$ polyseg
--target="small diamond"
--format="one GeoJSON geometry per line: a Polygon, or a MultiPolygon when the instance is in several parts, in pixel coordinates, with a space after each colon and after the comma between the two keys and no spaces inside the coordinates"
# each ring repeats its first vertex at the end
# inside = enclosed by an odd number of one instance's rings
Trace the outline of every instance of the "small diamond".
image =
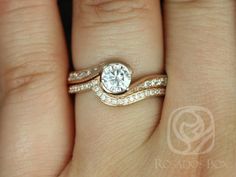
{"type": "Polygon", "coordinates": [[[150,93],[150,95],[153,95],[151,96],[155,95],[155,91],[153,90],[151,90],[150,93]]]}
{"type": "Polygon", "coordinates": [[[81,91],[79,88],[76,88],[72,90],[76,92],[81,91]]]}
{"type": "Polygon", "coordinates": [[[111,103],[114,105],[118,104],[117,103],[117,100],[113,99],[112,99],[111,103]]]}
{"type": "Polygon", "coordinates": [[[130,96],[129,99],[129,101],[133,102],[134,100],[133,96],[130,96]]]}
{"type": "Polygon", "coordinates": [[[109,104],[111,102],[111,98],[109,97],[108,96],[106,100],[109,104]]]}
{"type": "Polygon", "coordinates": [[[138,99],[137,94],[135,94],[132,96],[134,100],[137,100],[138,99]]]}
{"type": "Polygon", "coordinates": [[[148,96],[150,95],[150,92],[147,90],[145,90],[145,95],[148,96]]]}
{"type": "Polygon", "coordinates": [[[152,83],[150,81],[146,81],[144,84],[145,87],[147,87],[151,86],[152,83]]]}
{"type": "Polygon", "coordinates": [[[101,99],[102,101],[106,100],[106,95],[104,94],[101,95],[101,99]]]}
{"type": "Polygon", "coordinates": [[[168,79],[166,78],[164,78],[162,83],[163,85],[167,85],[168,79]]]}
{"type": "Polygon", "coordinates": [[[90,75],[92,73],[88,70],[84,71],[78,73],[74,73],[76,74],[74,75],[76,79],[81,79],[86,77],[90,75]]]}
{"type": "Polygon", "coordinates": [[[159,79],[157,79],[156,82],[157,85],[160,85],[161,84],[161,80],[159,79]]]}
{"type": "Polygon", "coordinates": [[[93,85],[92,82],[90,82],[89,85],[90,89],[93,85]]]}
{"type": "Polygon", "coordinates": [[[160,90],[155,90],[155,94],[158,95],[160,92],[160,90]]]}
{"type": "Polygon", "coordinates": [[[167,81],[167,79],[165,78],[160,78],[159,82],[161,83],[159,84],[166,85],[167,81]]]}
{"type": "Polygon", "coordinates": [[[117,94],[122,93],[128,90],[129,86],[131,82],[131,75],[132,73],[128,67],[123,64],[119,63],[111,63],[105,66],[101,75],[101,80],[103,88],[109,93],[117,94]]]}
{"type": "Polygon", "coordinates": [[[140,99],[140,95],[141,97],[140,93],[138,93],[135,95],[135,99],[138,99],[136,100],[140,99]]]}
{"type": "Polygon", "coordinates": [[[122,99],[119,99],[118,102],[119,105],[122,105],[124,103],[122,99]]]}
{"type": "Polygon", "coordinates": [[[97,86],[95,86],[94,89],[95,92],[99,91],[99,87],[97,86]]]}
{"type": "Polygon", "coordinates": [[[143,92],[140,93],[140,98],[144,98],[145,96],[143,92]]]}
{"type": "Polygon", "coordinates": [[[155,79],[151,81],[151,86],[156,86],[157,84],[157,79],[156,81],[155,79]]]}
{"type": "Polygon", "coordinates": [[[127,105],[129,101],[127,98],[124,98],[123,103],[125,105],[127,105]]]}
{"type": "Polygon", "coordinates": [[[92,84],[95,85],[99,84],[98,83],[98,80],[92,80],[92,84]]]}
{"type": "Polygon", "coordinates": [[[97,94],[99,97],[103,94],[101,90],[97,91],[97,94]]]}
{"type": "Polygon", "coordinates": [[[81,85],[80,88],[82,91],[84,89],[84,85],[81,85]]]}
{"type": "Polygon", "coordinates": [[[138,99],[142,99],[142,94],[140,93],[136,94],[138,95],[138,99]]]}

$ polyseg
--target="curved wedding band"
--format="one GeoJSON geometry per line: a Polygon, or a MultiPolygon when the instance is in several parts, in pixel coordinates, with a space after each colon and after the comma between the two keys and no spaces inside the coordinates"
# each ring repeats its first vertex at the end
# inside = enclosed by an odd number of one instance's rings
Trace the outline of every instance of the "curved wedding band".
{"type": "Polygon", "coordinates": [[[149,97],[154,96],[165,96],[165,88],[167,84],[167,75],[160,75],[156,74],[147,76],[140,79],[132,83],[131,81],[132,77],[132,72],[131,68],[127,64],[120,62],[107,62],[83,70],[70,72],[68,80],[69,86],[69,93],[72,94],[78,93],[89,90],[89,89],[93,90],[103,103],[110,106],[123,106],[135,103],[149,97]]]}

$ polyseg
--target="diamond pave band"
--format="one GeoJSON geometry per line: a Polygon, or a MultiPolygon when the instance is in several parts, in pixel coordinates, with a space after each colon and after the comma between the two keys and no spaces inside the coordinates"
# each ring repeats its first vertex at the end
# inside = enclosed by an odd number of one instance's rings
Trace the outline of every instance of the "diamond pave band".
{"type": "Polygon", "coordinates": [[[165,88],[167,84],[167,75],[160,75],[156,74],[147,76],[136,81],[132,83],[132,70],[128,65],[121,62],[111,62],[109,63],[105,63],[85,69],[84,70],[71,72],[68,79],[69,87],[69,93],[72,94],[79,93],[88,90],[93,90],[103,103],[110,106],[125,106],[142,100],[148,97],[155,96],[165,96],[165,88]]]}

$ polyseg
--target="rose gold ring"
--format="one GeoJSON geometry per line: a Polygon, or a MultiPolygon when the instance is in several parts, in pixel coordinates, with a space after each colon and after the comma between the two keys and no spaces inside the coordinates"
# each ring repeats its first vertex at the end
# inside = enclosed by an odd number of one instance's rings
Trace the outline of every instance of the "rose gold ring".
{"type": "Polygon", "coordinates": [[[131,82],[132,76],[132,70],[130,66],[122,62],[115,61],[117,62],[108,62],[104,63],[85,69],[78,71],[74,71],[69,74],[68,82],[69,84],[69,93],[71,94],[80,93],[92,89],[104,104],[111,106],[124,106],[135,103],[149,97],[154,96],[164,96],[167,83],[167,75],[163,75],[155,74],[144,77],[134,82],[131,82]]]}

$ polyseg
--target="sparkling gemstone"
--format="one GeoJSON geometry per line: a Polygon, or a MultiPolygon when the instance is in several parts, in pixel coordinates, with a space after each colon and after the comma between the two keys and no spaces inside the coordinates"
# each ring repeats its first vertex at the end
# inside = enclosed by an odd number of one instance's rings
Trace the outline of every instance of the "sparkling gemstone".
{"type": "Polygon", "coordinates": [[[158,86],[158,85],[162,84],[161,83],[160,79],[157,79],[153,81],[154,83],[154,85],[158,86]]]}
{"type": "Polygon", "coordinates": [[[150,81],[146,81],[145,84],[146,88],[147,87],[151,86],[152,83],[150,81]]]}
{"type": "Polygon", "coordinates": [[[155,94],[158,95],[156,94],[160,94],[160,90],[155,90],[155,94]]]}
{"type": "Polygon", "coordinates": [[[124,103],[122,99],[119,99],[118,102],[119,105],[122,105],[124,103]]]}
{"type": "Polygon", "coordinates": [[[129,96],[129,101],[133,102],[134,100],[133,96],[129,96]]]}
{"type": "Polygon", "coordinates": [[[108,104],[109,103],[111,102],[111,98],[109,96],[107,99],[108,104]]]}
{"type": "Polygon", "coordinates": [[[98,83],[98,80],[92,80],[92,84],[95,85],[98,83]]]}
{"type": "Polygon", "coordinates": [[[123,64],[119,63],[111,63],[105,66],[101,75],[101,79],[102,85],[105,91],[106,91],[109,93],[117,94],[122,93],[128,90],[129,86],[131,82],[131,76],[132,72],[131,71],[128,67],[123,64]]]}
{"type": "Polygon", "coordinates": [[[126,105],[127,105],[129,101],[128,98],[124,98],[123,102],[125,106],[126,105]]]}
{"type": "Polygon", "coordinates": [[[97,86],[95,86],[94,89],[95,92],[98,92],[99,91],[99,87],[97,86]]]}
{"type": "Polygon", "coordinates": [[[100,91],[100,90],[96,92],[98,96],[101,96],[103,94],[102,91],[100,91]]]}
{"type": "Polygon", "coordinates": [[[150,93],[150,95],[153,95],[151,96],[155,95],[155,91],[153,90],[151,90],[150,93]]]}
{"type": "Polygon", "coordinates": [[[106,95],[104,94],[102,95],[101,96],[101,100],[104,100],[102,101],[106,100],[106,95]]]}
{"type": "Polygon", "coordinates": [[[90,75],[92,73],[88,70],[84,71],[82,71],[78,73],[75,73],[75,79],[82,79],[90,75]]]}
{"type": "Polygon", "coordinates": [[[113,105],[116,105],[117,104],[117,100],[113,99],[111,100],[113,101],[111,101],[113,105]]]}

